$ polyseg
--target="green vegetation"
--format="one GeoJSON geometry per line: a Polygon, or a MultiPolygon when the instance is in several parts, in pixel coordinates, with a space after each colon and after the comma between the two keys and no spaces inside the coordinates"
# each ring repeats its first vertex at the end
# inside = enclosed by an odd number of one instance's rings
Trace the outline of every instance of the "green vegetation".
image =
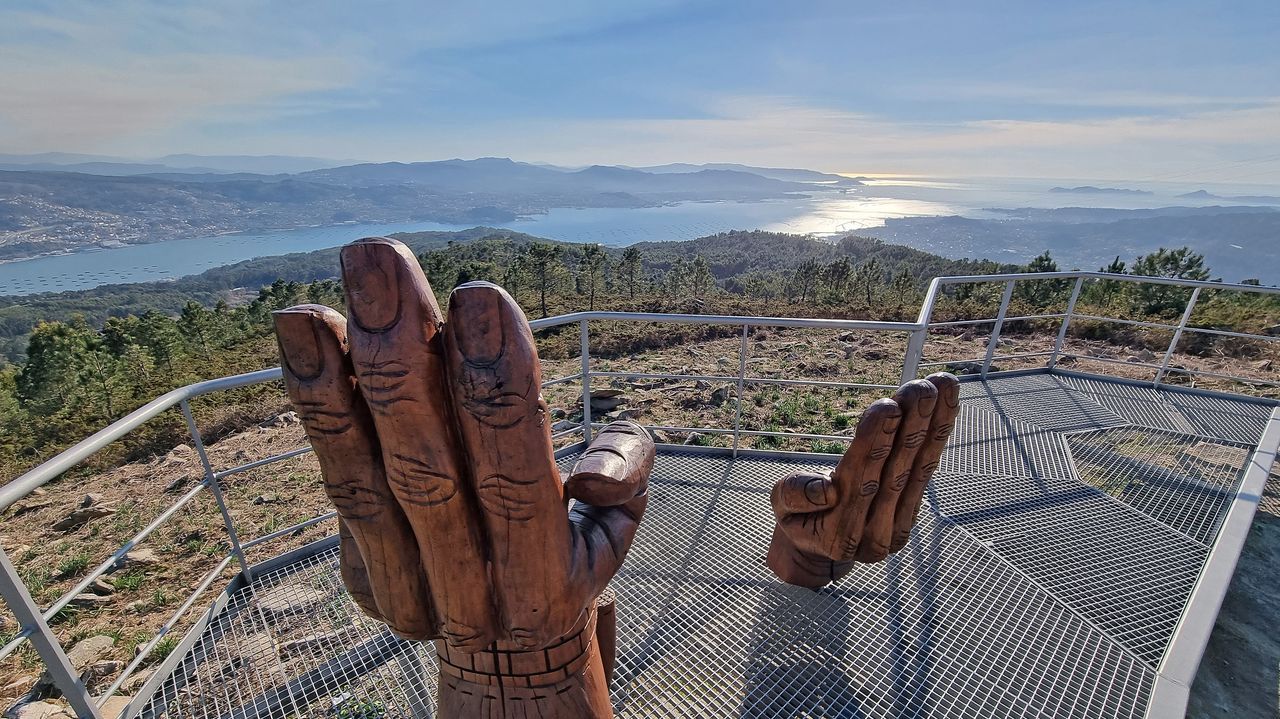
{"type": "MultiPolygon", "coordinates": [[[[195,381],[274,366],[277,360],[269,313],[303,301],[343,307],[336,249],[242,263],[167,285],[122,287],[38,297],[0,309],[0,322],[12,342],[21,338],[26,319],[42,319],[30,327],[24,352],[0,370],[0,474],[12,477],[169,389],[195,381]],[[255,284],[262,288],[251,294],[230,289],[255,284]]],[[[443,306],[453,286],[473,279],[502,283],[532,316],[595,309],[911,320],[915,318],[926,282],[935,275],[988,273],[1013,270],[1054,271],[1058,266],[1047,252],[1024,268],[983,261],[954,260],[853,235],[834,243],[768,232],[723,233],[688,242],[644,243],[624,249],[543,241],[517,233],[477,229],[462,233],[415,233],[400,237],[414,248],[443,306]]],[[[1089,314],[1170,319],[1180,312],[1188,292],[1174,287],[1143,287],[1119,281],[1089,283],[1080,301],[1089,314]]],[[[246,426],[286,403],[278,386],[257,386],[193,401],[210,439],[246,426]]],[[[1194,323],[1259,332],[1276,322],[1280,304],[1275,297],[1213,291],[1202,292],[1194,323]]],[[[723,337],[726,327],[623,327],[593,333],[593,351],[605,358],[723,337]]],[[[164,452],[187,439],[181,417],[172,411],[117,444],[86,469],[164,452]]],[[[1004,283],[995,282],[949,287],[941,299],[934,319],[992,317],[1004,283]]],[[[1132,274],[1202,279],[1209,276],[1201,257],[1187,250],[1162,250],[1134,261],[1132,274]]],[[[1020,282],[1012,312],[1020,315],[1062,311],[1071,288],[1070,281],[1020,282]]],[[[1184,349],[1199,353],[1246,353],[1247,347],[1227,337],[1188,336],[1184,349]]],[[[552,331],[539,336],[545,358],[562,358],[577,354],[577,337],[552,331]]],[[[1132,327],[1080,322],[1072,330],[1086,336],[1133,338],[1132,327]]],[[[780,402],[771,421],[785,428],[815,408],[780,402]]],[[[1009,334],[1041,329],[1037,324],[1012,322],[1004,329],[1009,334]]],[[[1108,270],[1126,270],[1119,258],[1108,270]]]]}

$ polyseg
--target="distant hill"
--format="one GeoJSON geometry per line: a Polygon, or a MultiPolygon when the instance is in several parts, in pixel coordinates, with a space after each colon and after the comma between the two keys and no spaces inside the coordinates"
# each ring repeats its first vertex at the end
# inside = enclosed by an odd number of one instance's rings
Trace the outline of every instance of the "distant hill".
{"type": "Polygon", "coordinates": [[[1078,207],[1046,208],[987,209],[987,211],[1001,214],[1009,219],[1037,222],[1079,223],[1102,222],[1163,217],[1181,217],[1207,215],[1238,214],[1247,214],[1273,211],[1268,208],[1261,208],[1253,206],[1210,206],[1202,207],[1171,206],[1162,208],[1130,209],[1078,207]]]}
{"type": "Polygon", "coordinates": [[[1222,196],[1211,193],[1206,190],[1202,189],[1196,191],[1178,195],[1179,198],[1210,200],[1227,200],[1241,202],[1247,202],[1261,204],[1273,204],[1280,205],[1280,196],[1250,195],[1222,196]]]}
{"type": "Polygon", "coordinates": [[[1132,189],[1089,186],[1079,186],[1070,188],[1064,187],[1053,187],[1048,192],[1055,193],[1085,194],[1096,195],[1152,195],[1153,193],[1149,191],[1132,189]]]}
{"type": "Polygon", "coordinates": [[[63,164],[46,162],[41,163],[0,162],[0,170],[25,171],[68,172],[97,175],[120,176],[132,176],[159,173],[187,174],[192,173],[212,173],[216,171],[209,168],[195,168],[173,167],[161,164],[118,162],[90,162],[63,164]]]}
{"type": "Polygon", "coordinates": [[[352,161],[300,156],[272,155],[232,155],[228,156],[216,155],[172,154],[155,159],[154,162],[173,167],[191,167],[210,168],[216,171],[234,173],[287,174],[302,172],[353,163],[352,161]]]}
{"type": "Polygon", "coordinates": [[[1081,208],[1065,211],[1082,214],[1066,221],[1051,218],[1062,210],[1024,210],[1026,221],[970,219],[956,216],[907,218],[887,220],[884,227],[861,231],[889,242],[929,248],[951,258],[982,257],[1021,263],[1048,249],[1063,269],[1095,270],[1118,257],[1126,263],[1162,247],[1188,246],[1203,254],[1216,276],[1231,282],[1255,278],[1269,285],[1280,284],[1280,253],[1276,253],[1276,238],[1280,236],[1280,211],[1260,207],[1174,208],[1178,212],[1159,214],[1160,210],[1100,210],[1081,208]]]}
{"type": "Polygon", "coordinates": [[[845,186],[861,186],[863,182],[840,175],[805,169],[756,167],[732,163],[708,163],[704,164],[672,163],[664,165],[629,168],[646,172],[663,174],[668,173],[690,173],[702,170],[728,170],[749,173],[779,180],[794,182],[810,182],[833,183],[845,186]]]}
{"type": "Polygon", "coordinates": [[[570,171],[500,158],[489,157],[472,160],[457,159],[431,162],[403,163],[368,163],[299,173],[298,178],[310,181],[349,185],[371,186],[393,184],[411,184],[450,190],[516,194],[549,193],[620,192],[642,195],[677,195],[694,193],[709,198],[752,196],[777,196],[786,192],[810,190],[810,186],[778,180],[743,171],[707,169],[686,173],[655,173],[622,167],[594,165],[584,169],[570,171]]]}
{"type": "Polygon", "coordinates": [[[0,153],[0,170],[59,171],[106,175],[135,175],[153,173],[176,173],[185,174],[218,173],[288,174],[353,163],[321,158],[273,155],[261,156],[231,156],[176,154],[142,160],[107,156],[66,153],[39,153],[22,155],[0,153]]]}

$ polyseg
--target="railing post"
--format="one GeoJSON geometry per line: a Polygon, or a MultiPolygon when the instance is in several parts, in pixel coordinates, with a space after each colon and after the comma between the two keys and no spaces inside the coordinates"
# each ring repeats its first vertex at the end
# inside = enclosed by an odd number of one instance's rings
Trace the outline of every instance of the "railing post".
{"type": "Polygon", "coordinates": [[[1078,277],[1071,293],[1064,317],[1057,336],[1047,367],[1051,370],[1056,366],[1059,353],[1063,347],[1076,304],[1082,289],[1084,277],[1078,277]]]}
{"type": "Polygon", "coordinates": [[[749,325],[744,323],[741,337],[739,370],[736,395],[737,401],[733,437],[733,445],[732,456],[736,459],[739,447],[743,396],[747,361],[749,325]]]}
{"type": "Polygon", "coordinates": [[[1176,330],[1175,331],[1153,383],[1157,387],[1161,384],[1170,364],[1172,357],[1195,308],[1201,288],[1196,286],[1193,291],[1176,330]]]}
{"type": "Polygon", "coordinates": [[[50,677],[80,719],[100,719],[101,715],[96,705],[43,616],[4,550],[0,547],[0,595],[23,629],[29,631],[29,640],[35,647],[45,665],[50,677]]]}
{"type": "Polygon", "coordinates": [[[236,529],[217,479],[213,470],[188,401],[184,398],[180,403],[180,409],[186,421],[190,435],[204,471],[203,483],[213,495],[224,521],[232,551],[240,567],[246,581],[252,581],[252,572],[240,543],[236,529]]]}
{"type": "Polygon", "coordinates": [[[980,377],[986,378],[991,364],[1001,335],[1003,323],[1007,313],[1011,299],[1015,281],[1010,279],[1006,284],[999,309],[988,343],[986,354],[981,370],[980,377]]]}
{"type": "Polygon", "coordinates": [[[592,440],[591,388],[589,339],[588,320],[580,320],[580,342],[583,414],[583,440],[588,443],[592,440]]]}
{"type": "Polygon", "coordinates": [[[901,378],[902,384],[917,378],[922,357],[924,346],[927,339],[928,327],[927,322],[922,328],[912,331],[908,337],[908,341],[901,378]]]}

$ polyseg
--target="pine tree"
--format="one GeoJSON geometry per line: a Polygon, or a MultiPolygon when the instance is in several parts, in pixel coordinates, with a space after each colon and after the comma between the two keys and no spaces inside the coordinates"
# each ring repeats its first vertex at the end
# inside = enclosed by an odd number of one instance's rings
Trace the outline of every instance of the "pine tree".
{"type": "Polygon", "coordinates": [[[40,415],[50,415],[62,408],[70,397],[76,393],[81,357],[85,353],[89,330],[82,317],[76,317],[70,322],[42,322],[35,327],[28,343],[27,358],[16,378],[16,394],[20,405],[29,412],[40,415]]]}
{"type": "MultiPolygon", "coordinates": [[[[1210,275],[1204,264],[1204,257],[1191,251],[1187,246],[1176,250],[1160,248],[1155,252],[1136,259],[1132,269],[1134,275],[1204,281],[1209,279],[1210,275]]],[[[1189,300],[1190,290],[1169,285],[1139,284],[1134,288],[1137,310],[1145,315],[1169,316],[1181,312],[1189,300]]]]}
{"type": "MultiPolygon", "coordinates": [[[[1016,296],[1037,309],[1043,308],[1061,299],[1069,283],[1064,280],[1023,280],[1015,284],[1016,296]]],[[[1021,269],[1025,272],[1039,273],[1058,272],[1059,267],[1048,250],[1036,257],[1027,265],[1021,269]]]]}
{"type": "Polygon", "coordinates": [[[845,256],[827,265],[824,270],[824,276],[826,284],[831,293],[837,301],[845,300],[845,295],[853,276],[853,266],[849,257],[845,256]]]}
{"type": "Polygon", "coordinates": [[[689,262],[682,257],[677,257],[672,263],[663,279],[663,287],[668,294],[678,298],[687,296],[689,289],[689,283],[692,269],[689,262]]]}
{"type": "Polygon", "coordinates": [[[914,278],[909,269],[904,268],[894,276],[890,286],[890,290],[893,294],[897,305],[900,311],[906,305],[909,298],[914,296],[916,287],[914,278]]]}
{"type": "Polygon", "coordinates": [[[548,292],[553,289],[563,268],[561,264],[562,251],[560,246],[543,242],[532,242],[528,249],[528,259],[529,267],[539,291],[541,316],[548,317],[547,298],[548,292]]]}
{"type": "Polygon", "coordinates": [[[859,288],[864,292],[866,307],[873,307],[875,300],[875,295],[883,281],[883,271],[878,260],[873,257],[858,265],[855,270],[854,279],[854,286],[859,288]]]}
{"type": "Polygon", "coordinates": [[[166,371],[172,373],[174,369],[173,361],[180,353],[181,335],[175,322],[162,314],[150,309],[140,317],[136,339],[139,344],[146,348],[158,364],[162,365],[166,371]]]}
{"type": "Polygon", "coordinates": [[[620,276],[627,287],[630,299],[634,299],[642,270],[642,253],[637,247],[631,246],[624,249],[618,269],[620,276]]]}
{"type": "Polygon", "coordinates": [[[207,310],[200,304],[194,301],[188,301],[183,308],[178,323],[179,332],[185,337],[189,344],[197,349],[205,361],[211,360],[210,345],[213,340],[214,322],[213,314],[207,310]]]}
{"type": "Polygon", "coordinates": [[[589,296],[589,310],[594,311],[596,294],[604,282],[604,274],[607,258],[600,244],[588,244],[583,246],[579,264],[579,275],[580,291],[589,296]]]}
{"type": "Polygon", "coordinates": [[[689,276],[690,292],[694,298],[701,299],[715,288],[715,279],[708,262],[705,258],[699,255],[691,263],[689,276]]]}

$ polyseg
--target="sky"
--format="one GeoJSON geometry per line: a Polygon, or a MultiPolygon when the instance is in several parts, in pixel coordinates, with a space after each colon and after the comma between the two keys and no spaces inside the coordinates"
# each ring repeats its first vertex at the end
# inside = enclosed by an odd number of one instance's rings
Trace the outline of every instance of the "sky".
{"type": "Polygon", "coordinates": [[[1093,178],[1139,181],[1215,181],[1280,186],[1280,3],[1273,0],[1118,2],[902,2],[601,0],[453,2],[308,1],[6,0],[0,7],[0,153],[74,152],[150,158],[172,153],[301,155],[369,161],[410,161],[495,155],[567,165],[725,161],[851,173],[1093,178]]]}

